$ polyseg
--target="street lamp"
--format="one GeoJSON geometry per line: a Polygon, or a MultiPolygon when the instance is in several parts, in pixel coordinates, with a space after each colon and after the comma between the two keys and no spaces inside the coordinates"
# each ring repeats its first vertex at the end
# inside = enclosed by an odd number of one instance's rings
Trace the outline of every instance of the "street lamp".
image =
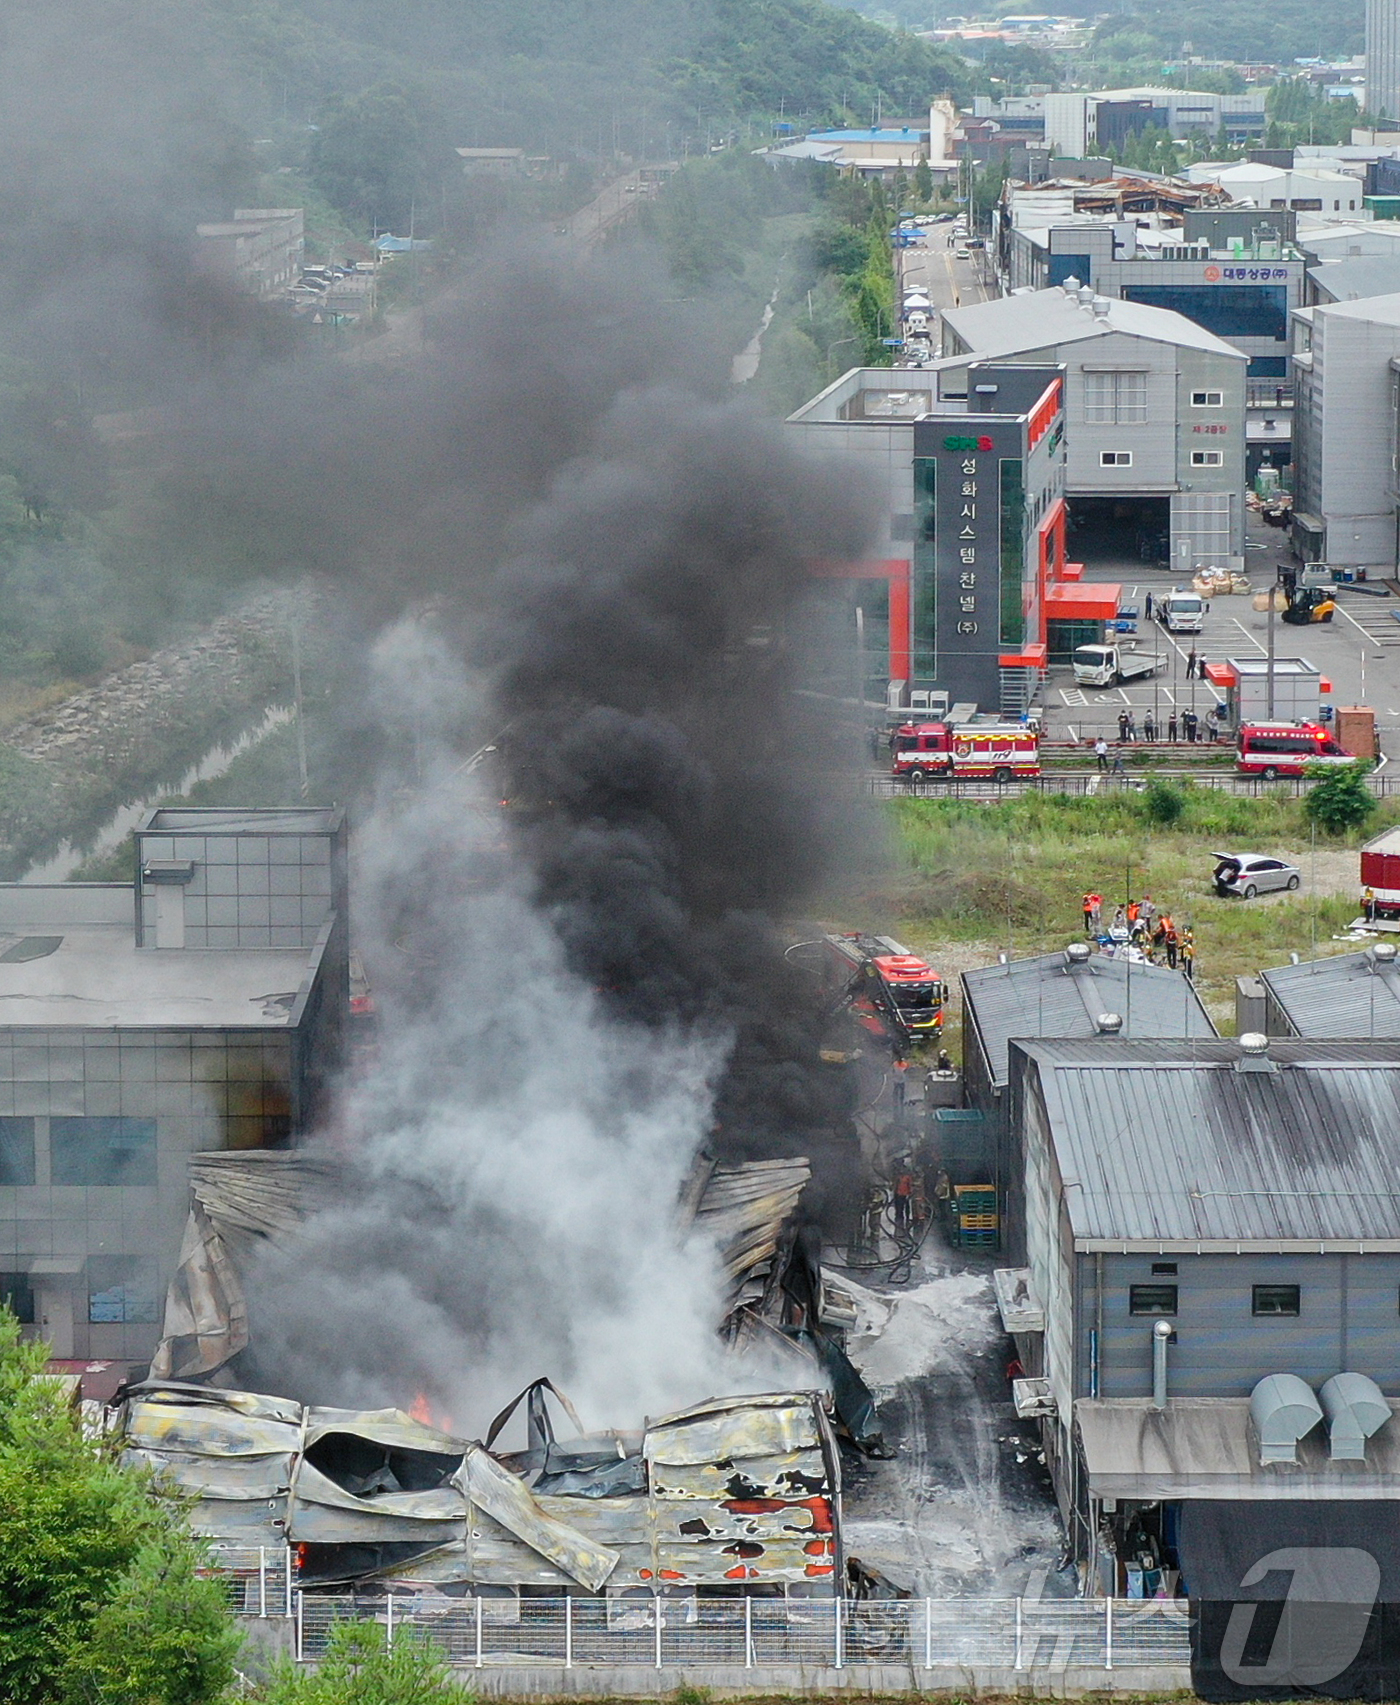
{"type": "Polygon", "coordinates": [[[827,355],[828,377],[831,378],[831,356],[834,349],[848,343],[855,343],[861,341],[858,336],[853,336],[838,340],[828,346],[827,355]]]}

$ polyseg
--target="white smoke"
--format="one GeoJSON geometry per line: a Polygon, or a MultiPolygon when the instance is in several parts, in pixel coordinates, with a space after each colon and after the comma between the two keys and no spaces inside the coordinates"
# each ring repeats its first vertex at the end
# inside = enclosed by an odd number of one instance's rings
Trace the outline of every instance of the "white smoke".
{"type": "Polygon", "coordinates": [[[418,1392],[457,1429],[475,1433],[530,1379],[547,1374],[575,1400],[586,1425],[624,1426],[715,1393],[771,1385],[772,1370],[740,1366],[716,1338],[724,1287],[713,1247],[677,1229],[679,1187],[707,1134],[729,1037],[627,1025],[569,969],[553,926],[532,902],[530,872],[511,860],[508,823],[485,789],[436,743],[435,708],[476,698],[449,654],[416,626],[400,625],[376,649],[372,695],[385,718],[409,729],[425,779],[394,790],[356,831],[355,916],[369,963],[386,969],[391,999],[377,1062],[346,1094],[338,1126],[356,1177],[352,1197],[314,1216],[292,1248],[271,1256],[256,1279],[258,1361],[304,1392],[344,1404],[411,1403],[418,1392]]]}

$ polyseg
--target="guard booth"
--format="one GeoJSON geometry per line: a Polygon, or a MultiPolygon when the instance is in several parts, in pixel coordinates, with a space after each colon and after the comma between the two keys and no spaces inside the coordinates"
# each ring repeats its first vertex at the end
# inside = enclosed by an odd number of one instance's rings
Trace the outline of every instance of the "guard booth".
{"type": "Polygon", "coordinates": [[[1217,704],[1225,706],[1223,721],[1228,730],[1235,731],[1242,725],[1267,721],[1315,723],[1329,719],[1332,708],[1323,702],[1332,693],[1332,684],[1310,660],[1294,657],[1276,657],[1273,661],[1273,703],[1270,711],[1269,660],[1261,657],[1230,658],[1222,662],[1205,661],[1203,674],[1217,704]]]}

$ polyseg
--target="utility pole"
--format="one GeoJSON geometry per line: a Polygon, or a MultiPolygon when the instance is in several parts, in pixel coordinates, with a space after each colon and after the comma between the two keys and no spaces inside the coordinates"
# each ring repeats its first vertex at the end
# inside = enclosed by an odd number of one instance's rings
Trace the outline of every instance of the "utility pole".
{"type": "Polygon", "coordinates": [[[1277,589],[1280,583],[1277,562],[1275,568],[1275,579],[1269,588],[1267,620],[1267,667],[1266,720],[1273,721],[1275,713],[1275,611],[1277,589]]]}

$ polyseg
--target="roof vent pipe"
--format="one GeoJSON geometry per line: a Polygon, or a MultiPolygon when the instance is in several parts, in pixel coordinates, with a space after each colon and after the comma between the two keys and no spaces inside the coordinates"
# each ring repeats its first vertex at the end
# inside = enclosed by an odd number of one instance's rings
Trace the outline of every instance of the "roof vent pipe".
{"type": "Polygon", "coordinates": [[[1159,1319],[1154,1324],[1152,1331],[1152,1369],[1153,1385],[1152,1408],[1157,1411],[1164,1411],[1167,1401],[1167,1348],[1173,1334],[1173,1328],[1169,1320],[1159,1319]]]}
{"type": "Polygon", "coordinates": [[[1076,297],[1081,286],[1081,281],[1073,275],[1069,275],[1063,282],[1062,289],[1067,296],[1076,297]]]}
{"type": "Polygon", "coordinates": [[[1250,1396],[1250,1415],[1259,1443],[1261,1464],[1297,1464],[1296,1446],[1323,1418],[1323,1412],[1310,1386],[1294,1373],[1277,1373],[1265,1377],[1256,1384],[1250,1396]]]}
{"type": "Polygon", "coordinates": [[[1091,951],[1087,943],[1081,942],[1075,942],[1068,945],[1065,951],[1066,962],[1071,965],[1086,964],[1091,959],[1091,951]]]}
{"type": "Polygon", "coordinates": [[[1110,312],[1110,304],[1109,299],[1097,295],[1092,298],[1091,309],[1094,317],[1098,319],[1108,319],[1110,312]]]}
{"type": "Polygon", "coordinates": [[[1121,1032],[1123,1023],[1121,1015],[1109,1012],[1098,1014],[1095,1022],[1097,1032],[1102,1035],[1115,1035],[1121,1032]]]}
{"type": "Polygon", "coordinates": [[[1367,1376],[1353,1372],[1341,1372],[1325,1382],[1319,1394],[1322,1409],[1327,1418],[1330,1440],[1330,1458],[1334,1461],[1365,1461],[1365,1441],[1381,1429],[1391,1418],[1392,1412],[1388,1402],[1374,1381],[1367,1376]]]}
{"type": "Polygon", "coordinates": [[[1275,1064],[1269,1056],[1270,1039],[1266,1035],[1256,1032],[1245,1032],[1238,1037],[1240,1056],[1236,1063],[1236,1071],[1269,1073],[1276,1070],[1275,1064]]]}
{"type": "Polygon", "coordinates": [[[1095,293],[1088,284],[1081,286],[1078,292],[1078,300],[1080,305],[1086,307],[1093,303],[1095,293]]]}
{"type": "Polygon", "coordinates": [[[1395,944],[1390,942],[1376,942],[1369,950],[1373,964],[1378,967],[1390,966],[1395,963],[1397,956],[1397,948],[1395,944]]]}

